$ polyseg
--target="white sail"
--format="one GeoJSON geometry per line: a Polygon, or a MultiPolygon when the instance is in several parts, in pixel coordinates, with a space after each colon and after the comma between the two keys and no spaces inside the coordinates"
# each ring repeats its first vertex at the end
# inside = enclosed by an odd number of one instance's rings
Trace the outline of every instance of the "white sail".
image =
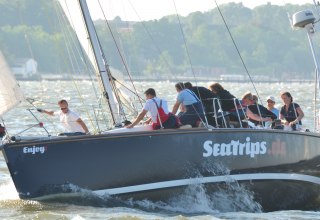
{"type": "Polygon", "coordinates": [[[120,124],[121,122],[118,105],[118,103],[114,95],[114,91],[112,90],[112,86],[110,85],[107,66],[103,57],[103,53],[101,49],[99,44],[98,37],[95,31],[94,26],[85,1],[79,0],[59,0],[59,2],[72,27],[76,33],[78,39],[91,62],[94,67],[96,72],[98,76],[101,80],[103,89],[108,95],[109,99],[109,106],[115,122],[116,124],[120,124]]]}
{"type": "Polygon", "coordinates": [[[1,116],[21,102],[24,98],[21,90],[18,84],[1,51],[0,52],[0,74],[1,72],[0,79],[0,116],[1,116]]]}

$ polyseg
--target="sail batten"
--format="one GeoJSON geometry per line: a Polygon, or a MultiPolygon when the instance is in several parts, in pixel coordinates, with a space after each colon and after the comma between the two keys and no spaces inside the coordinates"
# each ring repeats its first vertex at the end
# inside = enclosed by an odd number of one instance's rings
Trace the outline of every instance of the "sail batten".
{"type": "Polygon", "coordinates": [[[0,50],[0,70],[1,74],[0,81],[0,116],[1,116],[5,113],[13,108],[21,102],[24,98],[21,89],[9,67],[3,55],[0,50]]]}

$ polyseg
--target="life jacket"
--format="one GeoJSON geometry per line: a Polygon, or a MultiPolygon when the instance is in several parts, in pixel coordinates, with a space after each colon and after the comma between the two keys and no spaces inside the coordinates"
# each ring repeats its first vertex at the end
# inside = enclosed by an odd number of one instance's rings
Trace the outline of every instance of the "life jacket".
{"type": "Polygon", "coordinates": [[[162,101],[160,98],[160,105],[158,106],[157,102],[153,99],[152,99],[155,104],[157,108],[158,113],[157,116],[157,122],[152,124],[152,128],[155,130],[158,129],[163,128],[163,123],[167,121],[169,118],[169,114],[166,114],[163,109],[162,106],[162,101]]]}

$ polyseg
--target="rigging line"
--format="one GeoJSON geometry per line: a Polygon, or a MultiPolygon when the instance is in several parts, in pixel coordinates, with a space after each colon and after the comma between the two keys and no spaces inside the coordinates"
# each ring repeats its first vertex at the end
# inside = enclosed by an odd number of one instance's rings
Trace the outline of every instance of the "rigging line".
{"type": "MultiPolygon", "coordinates": [[[[29,52],[33,60],[36,61],[33,50],[32,49],[31,43],[29,37],[29,33],[27,33],[28,30],[28,32],[30,31],[28,27],[25,32],[24,30],[24,37],[26,41],[29,52]]],[[[22,19],[21,11],[21,7],[18,7],[19,22],[23,25],[26,26],[24,20],[25,19],[22,19]]],[[[42,92],[44,89],[43,90],[43,85],[41,82],[40,84],[41,89],[42,87],[42,92]]],[[[41,74],[40,77],[41,79],[41,74]]],[[[38,70],[37,71],[38,73],[38,70]]]]}
{"type": "MultiPolygon", "coordinates": [[[[317,99],[319,87],[319,70],[316,63],[315,73],[315,77],[314,94],[314,126],[314,130],[319,132],[319,120],[320,114],[319,109],[317,112],[318,99],[317,99]]],[[[313,2],[315,9],[317,13],[317,17],[319,18],[319,1],[313,0],[313,2]]],[[[308,32],[308,38],[310,43],[311,38],[308,32]]],[[[319,19],[318,20],[319,22],[319,19]]]]}
{"type": "MultiPolygon", "coordinates": [[[[86,56],[84,52],[85,48],[82,47],[80,42],[79,41],[79,40],[76,36],[75,38],[71,36],[69,37],[74,40],[75,40],[74,44],[77,51],[81,60],[86,68],[86,71],[89,73],[90,81],[92,85],[93,90],[96,98],[98,98],[98,93],[96,88],[94,85],[92,76],[92,72],[89,68],[88,69],[89,65],[87,62],[86,56]],[[80,52],[79,50],[80,47],[80,52]]],[[[67,10],[69,14],[70,20],[70,22],[71,28],[72,26],[75,31],[74,25],[71,14],[70,13],[68,5],[65,0],[65,3],[67,10]]],[[[67,18],[64,16],[62,16],[63,20],[65,24],[68,24],[67,18]]],[[[89,51],[88,47],[86,50],[89,51]]],[[[58,12],[57,13],[58,15],[58,12]]]]}
{"type": "Polygon", "coordinates": [[[136,10],[130,0],[128,0],[129,3],[139,20],[142,26],[148,35],[153,44],[152,44],[158,52],[159,53],[161,58],[165,63],[168,68],[168,69],[172,76],[176,77],[175,76],[168,61],[167,60],[162,54],[164,52],[157,46],[159,45],[154,42],[156,42],[149,30],[145,24],[145,23],[141,18],[136,10]]]}
{"type": "Polygon", "coordinates": [[[118,84],[122,86],[129,91],[137,96],[140,100],[145,101],[144,98],[143,98],[138,94],[135,93],[135,91],[133,91],[123,83],[122,84],[120,80],[119,82],[116,78],[113,77],[113,80],[117,82],[118,84]]]}
{"type": "MultiPolygon", "coordinates": [[[[110,86],[113,91],[113,95],[114,95],[117,101],[119,108],[119,118],[120,116],[124,117],[125,120],[128,120],[127,119],[123,106],[120,96],[119,96],[117,87],[114,80],[113,79],[109,66],[101,45],[99,38],[97,37],[97,40],[98,42],[101,55],[106,69],[106,73],[109,81],[110,86]]],[[[111,107],[110,110],[112,113],[112,117],[114,118],[114,114],[116,114],[116,112],[112,112],[112,111],[111,107]]],[[[96,31],[95,27],[93,26],[95,33],[95,35],[98,36],[98,34],[96,31]]],[[[107,97],[108,96],[107,92],[105,92],[105,96],[107,97]]],[[[102,74],[102,73],[99,69],[100,75],[102,74]]],[[[111,105],[109,101],[108,100],[109,105],[111,105]]],[[[116,121],[114,119],[112,120],[116,121]]]]}
{"type": "MultiPolygon", "coordinates": [[[[52,124],[55,132],[57,133],[58,131],[56,126],[54,125],[53,120],[52,118],[44,114],[41,114],[42,118],[43,117],[52,124]]],[[[25,100],[33,107],[37,109],[38,108],[34,103],[36,100],[32,98],[26,98],[25,100]]],[[[36,116],[30,111],[32,110],[29,110],[29,111],[38,122],[40,122],[36,116]]],[[[48,133],[47,128],[46,130],[44,126],[43,126],[46,132],[48,133]]],[[[46,103],[42,101],[40,101],[43,103],[46,103]]]]}
{"type": "MultiPolygon", "coordinates": [[[[108,65],[107,60],[103,51],[99,38],[97,38],[97,39],[99,46],[101,55],[104,63],[111,88],[113,90],[113,94],[117,100],[118,105],[119,109],[120,116],[122,116],[126,121],[127,119],[122,102],[121,98],[119,95],[119,91],[121,90],[118,90],[114,80],[113,79],[111,72],[108,65]]],[[[125,62],[124,61],[121,54],[112,31],[111,32],[111,28],[107,20],[104,12],[102,9],[102,7],[100,1],[98,1],[100,6],[100,8],[103,14],[109,30],[113,39],[119,54],[122,59],[122,62],[125,62]]],[[[93,26],[96,36],[98,36],[98,34],[95,27],[93,26]]],[[[128,71],[127,66],[123,63],[126,69],[126,70],[128,74],[128,71]]],[[[141,106],[142,106],[142,102],[140,101],[141,106]]],[[[113,116],[114,112],[112,115],[113,116]]]]}
{"type": "MultiPolygon", "coordinates": [[[[98,93],[94,84],[92,76],[92,72],[89,68],[88,69],[89,65],[87,62],[86,56],[84,52],[84,50],[90,51],[89,50],[88,48],[86,49],[81,46],[81,43],[80,43],[78,38],[76,37],[71,36],[70,31],[66,31],[70,34],[68,36],[65,31],[64,34],[65,37],[69,36],[69,38],[73,40],[73,44],[74,44],[78,54],[86,69],[89,74],[91,84],[96,98],[98,99],[98,93]],[[80,52],[79,50],[80,47],[80,52]],[[76,39],[76,43],[75,41],[76,39]]],[[[71,14],[70,13],[69,7],[66,1],[65,0],[65,4],[70,18],[70,23],[71,27],[75,30],[74,25],[71,14]]],[[[68,24],[67,18],[65,16],[61,16],[61,14],[59,15],[63,18],[64,24],[68,24]]],[[[66,27],[63,25],[61,25],[61,27],[66,27]]],[[[74,56],[74,59],[77,60],[75,57],[77,56],[74,56]]],[[[77,66],[79,67],[79,63],[76,64],[78,64],[77,66]]],[[[58,15],[58,12],[57,13],[58,15]]]]}
{"type": "MultiPolygon", "coordinates": [[[[95,96],[98,101],[97,103],[102,109],[102,103],[98,100],[100,100],[95,84],[94,86],[94,81],[92,77],[92,69],[89,69],[89,65],[92,63],[88,64],[86,57],[87,57],[90,55],[86,56],[84,50],[88,51],[89,54],[90,52],[90,47],[88,43],[88,48],[83,48],[78,38],[76,36],[75,38],[71,36],[70,38],[77,41],[76,42],[76,43],[74,42],[75,47],[79,55],[79,56],[83,63],[86,68],[87,72],[89,73],[90,81],[92,86],[90,87],[93,89],[94,93],[95,96]],[[80,47],[80,51],[79,53],[79,49],[80,47]]],[[[69,7],[66,1],[65,0],[65,4],[70,18],[70,24],[73,28],[75,31],[73,20],[70,12],[69,7]]],[[[64,16],[61,17],[64,18],[64,21],[67,25],[68,23],[67,18],[64,16]]],[[[106,119],[104,112],[103,115],[104,119],[106,119]]],[[[89,120],[92,120],[90,116],[87,117],[91,119],[89,120]]],[[[108,119],[104,121],[107,123],[108,119]]],[[[100,86],[101,86],[103,87],[104,86],[100,84],[100,86]]],[[[88,115],[88,112],[87,113],[88,115]]]]}
{"type": "MultiPolygon", "coordinates": [[[[121,3],[122,9],[124,13],[124,17],[126,25],[126,28],[128,29],[130,28],[129,19],[128,21],[126,10],[124,6],[124,2],[125,1],[121,0],[121,3]]],[[[134,93],[136,92],[130,90],[130,92],[131,92],[137,96],[139,96],[137,97],[143,101],[145,100],[141,97],[140,97],[138,93],[134,93]]],[[[120,36],[119,37],[119,41],[122,48],[123,53],[125,52],[124,49],[120,36]]],[[[128,35],[131,41],[133,42],[133,39],[131,31],[130,31],[128,35]]],[[[125,61],[128,65],[128,62],[125,56],[125,61]]],[[[131,71],[130,71],[131,73],[133,72],[131,71]]],[[[128,66],[130,66],[129,64],[128,66]]],[[[135,51],[136,53],[136,50],[135,51]]],[[[130,59],[129,60],[130,62],[130,59]]]]}
{"type": "Polygon", "coordinates": [[[192,74],[193,74],[194,79],[196,83],[197,86],[197,82],[193,66],[190,55],[186,40],[185,35],[183,30],[182,25],[179,14],[178,13],[176,5],[175,0],[173,0],[173,2],[175,10],[179,25],[180,29],[184,44],[186,51],[186,52],[190,66],[192,74]]]}
{"type": "MultiPolygon", "coordinates": [[[[319,70],[316,65],[315,71],[315,75],[314,96],[314,130],[319,132],[319,126],[320,120],[319,122],[320,114],[319,109],[317,112],[318,99],[317,99],[319,87],[319,70]]],[[[316,0],[313,0],[314,6],[317,12],[317,16],[319,17],[319,2],[316,2],[316,0]]],[[[309,37],[309,34],[308,35],[309,37]]]]}
{"type": "MultiPolygon", "coordinates": [[[[123,45],[118,29],[117,28],[118,37],[120,46],[122,51],[124,55],[124,60],[128,67],[128,69],[130,68],[129,67],[125,52],[123,45]]],[[[121,0],[121,4],[123,12],[124,12],[126,24],[127,28],[129,28],[129,23],[127,18],[125,9],[123,0],[121,0]]],[[[129,73],[133,72],[130,70],[129,70],[129,73]]],[[[129,31],[130,35],[131,37],[131,34],[129,31]]]]}
{"type": "MultiPolygon", "coordinates": [[[[74,38],[71,33],[67,28],[63,29],[62,29],[65,39],[68,40],[69,43],[66,42],[67,52],[71,51],[73,56],[69,56],[71,64],[72,64],[72,70],[73,72],[77,72],[74,66],[72,58],[74,59],[77,69],[80,69],[80,65],[77,58],[78,56],[84,65],[85,64],[86,69],[88,70],[88,66],[84,58],[85,56],[82,49],[79,52],[79,47],[80,49],[82,48],[79,41],[79,39],[76,43],[75,40],[79,38],[74,38]],[[73,44],[75,46],[75,50],[71,50],[73,44]],[[76,56],[75,51],[77,51],[77,56],[76,56]],[[67,29],[66,30],[66,31],[63,30],[67,29]]],[[[67,19],[65,16],[61,16],[63,20],[59,20],[61,27],[66,27],[68,23],[66,20],[67,19]],[[65,26],[62,24],[66,24],[65,26]]],[[[71,16],[70,13],[67,3],[65,3],[67,10],[69,14],[70,20],[70,24],[73,28],[74,26],[73,21],[71,16]]],[[[93,79],[91,78],[90,78],[91,80],[93,79]]]]}
{"type": "MultiPolygon", "coordinates": [[[[259,94],[253,81],[251,76],[245,63],[240,52],[231,32],[227,23],[220,9],[219,5],[218,5],[216,0],[214,0],[215,3],[221,17],[227,30],[232,41],[235,47],[240,59],[247,74],[254,89],[256,93],[259,98],[259,99],[261,103],[261,99],[259,94]]],[[[262,102],[261,104],[263,105],[262,102]]]]}
{"type": "Polygon", "coordinates": [[[196,79],[194,70],[193,65],[191,61],[190,55],[186,40],[185,35],[183,30],[182,25],[179,14],[178,13],[176,5],[175,0],[173,0],[173,2],[175,10],[179,25],[180,29],[184,44],[186,51],[186,52],[188,59],[191,69],[194,79],[196,83],[197,86],[197,81],[196,79]]]}
{"type": "MultiPolygon", "coordinates": [[[[70,45],[73,44],[70,42],[70,38],[73,39],[71,38],[73,37],[68,37],[67,33],[69,33],[63,29],[61,30],[63,31],[65,38],[66,36],[65,46],[66,44],[66,49],[69,55],[69,60],[71,64],[72,70],[73,71],[75,72],[75,65],[72,59],[72,57],[74,58],[76,63],[79,68],[79,64],[78,64],[76,59],[75,58],[76,57],[74,51],[72,50],[70,45]]],[[[72,75],[71,74],[72,81],[75,87],[78,94],[78,97],[80,97],[81,102],[84,104],[84,100],[83,99],[79,88],[77,83],[75,81],[72,75]]],[[[96,133],[96,128],[90,115],[87,108],[85,107],[85,111],[90,122],[92,127],[96,133]]],[[[60,18],[60,16],[58,16],[58,20],[61,26],[62,28],[63,26],[63,22],[60,18]]],[[[82,105],[84,106],[86,105],[82,105]]],[[[68,6],[67,7],[68,9],[68,6]]]]}
{"type": "MultiPolygon", "coordinates": [[[[114,35],[112,30],[111,29],[110,25],[106,17],[104,10],[102,8],[100,0],[98,0],[99,5],[102,13],[103,13],[104,18],[110,33],[112,37],[116,47],[119,55],[122,61],[126,71],[129,77],[131,83],[135,91],[135,94],[138,94],[137,90],[133,82],[132,77],[130,73],[126,62],[123,55],[122,54],[119,47],[117,43],[114,35]]],[[[139,98],[139,100],[141,107],[143,106],[142,102],[139,98]]]]}
{"type": "Polygon", "coordinates": [[[203,108],[203,112],[206,123],[206,125],[208,125],[208,121],[204,110],[204,107],[199,90],[198,84],[197,81],[194,70],[190,55],[186,40],[184,32],[182,26],[179,14],[178,13],[176,5],[175,0],[173,0],[173,2],[176,14],[178,20],[181,33],[184,43],[184,44],[186,51],[188,59],[193,77],[195,81],[197,87],[197,91],[200,99],[199,100],[203,108]]]}
{"type": "MultiPolygon", "coordinates": [[[[30,42],[28,33],[25,30],[24,35],[24,37],[26,41],[29,52],[33,60],[35,60],[34,54],[32,49],[31,44],[30,42]]],[[[21,24],[25,26],[25,22],[24,24],[21,13],[20,6],[18,12],[19,21],[21,24]]],[[[32,106],[36,108],[34,104],[29,101],[28,98],[25,98],[25,99],[27,102],[28,103],[32,106]]],[[[49,122],[53,123],[52,120],[51,120],[46,117],[45,117],[49,122]]],[[[33,112],[29,112],[36,118],[34,119],[39,120],[31,113],[33,112]]],[[[43,86],[42,82],[41,84],[40,83],[41,87],[43,86]]],[[[48,133],[45,127],[44,130],[48,133]]],[[[54,128],[56,132],[56,127],[54,127],[54,128]]],[[[27,30],[29,31],[28,28],[27,30]]],[[[43,92],[43,89],[42,90],[43,92]]]]}
{"type": "MultiPolygon", "coordinates": [[[[69,56],[69,60],[71,64],[72,71],[76,72],[75,69],[75,65],[78,67],[78,69],[80,65],[79,64],[77,61],[76,56],[74,50],[73,51],[71,47],[72,43],[72,37],[70,37],[70,33],[68,31],[63,28],[62,29],[62,31],[65,37],[65,43],[67,52],[69,56]],[[74,62],[72,58],[73,57],[75,61],[75,64],[74,63],[74,62]],[[69,37],[68,34],[68,32],[69,33],[69,37]]],[[[75,81],[72,75],[71,74],[72,80],[78,94],[78,96],[83,104],[84,104],[84,101],[78,85],[75,81]]],[[[85,109],[86,114],[88,118],[95,133],[96,133],[97,130],[90,114],[89,113],[88,109],[83,105],[85,109]]],[[[66,24],[68,22],[63,22],[63,20],[64,16],[59,16],[58,12],[56,12],[58,16],[58,21],[61,27],[62,27],[64,26],[61,24],[65,23],[66,24]]],[[[67,3],[66,6],[69,11],[67,3]]],[[[79,51],[77,51],[78,53],[79,55],[79,51]]]]}

